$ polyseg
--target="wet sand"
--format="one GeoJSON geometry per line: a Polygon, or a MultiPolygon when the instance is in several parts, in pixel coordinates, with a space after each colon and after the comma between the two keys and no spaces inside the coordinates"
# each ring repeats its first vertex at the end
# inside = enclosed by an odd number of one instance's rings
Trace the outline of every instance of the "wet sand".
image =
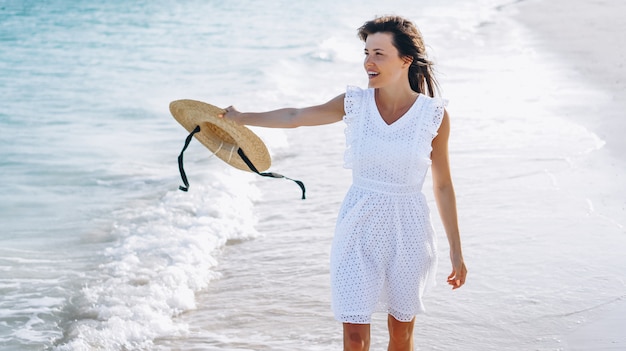
{"type": "MultiPolygon", "coordinates": [[[[626,12],[626,2],[616,0],[590,1],[576,0],[572,1],[558,0],[545,1],[535,0],[526,0],[515,4],[516,18],[534,33],[537,46],[565,64],[565,69],[582,84],[590,85],[607,93],[608,99],[601,101],[588,100],[588,108],[564,108],[563,114],[588,128],[606,142],[607,159],[612,163],[609,167],[622,174],[625,160],[623,153],[626,149],[626,117],[626,48],[620,44],[626,25],[622,15],[626,12]]],[[[616,296],[622,291],[622,297],[593,309],[586,322],[564,338],[569,350],[585,351],[620,350],[626,349],[626,336],[623,332],[623,328],[626,323],[626,289],[623,282],[616,282],[616,296]]],[[[613,194],[622,199],[617,202],[622,204],[620,219],[624,218],[623,198],[626,194],[613,194]]],[[[578,101],[571,106],[580,105],[578,101]]]]}

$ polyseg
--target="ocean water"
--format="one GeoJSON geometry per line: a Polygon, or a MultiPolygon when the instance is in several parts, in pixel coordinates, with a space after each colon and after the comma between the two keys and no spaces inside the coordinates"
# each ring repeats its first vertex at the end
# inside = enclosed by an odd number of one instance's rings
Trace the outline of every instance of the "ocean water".
{"type": "MultiPolygon", "coordinates": [[[[10,1],[0,4],[0,346],[5,350],[325,350],[341,349],[341,327],[331,316],[327,260],[336,215],[351,174],[342,167],[344,141],[343,124],[288,130],[254,129],[270,148],[274,170],[305,182],[309,199],[299,200],[299,189],[290,182],[262,178],[230,168],[194,142],[184,156],[191,188],[187,194],[177,190],[180,181],[176,159],[187,133],[169,115],[168,102],[186,97],[249,111],[316,104],[342,93],[347,85],[366,85],[356,28],[377,14],[394,13],[409,17],[419,25],[436,62],[444,96],[449,99],[453,127],[450,148],[465,255],[470,272],[466,287],[451,293],[444,284],[450,265],[442,259],[438,286],[425,298],[427,313],[417,317],[416,340],[419,350],[567,350],[567,334],[626,296],[626,260],[617,249],[625,245],[622,164],[610,157],[604,141],[567,116],[594,113],[588,102],[610,104],[608,92],[579,81],[564,59],[536,49],[536,34],[513,20],[515,2],[495,0],[424,2],[408,1],[233,1],[112,1],[100,3],[65,1],[10,1]]],[[[385,316],[377,316],[372,327],[372,350],[386,348],[385,316]]],[[[434,216],[442,257],[446,257],[447,244],[441,224],[434,216]]],[[[428,182],[425,192],[436,212],[428,182]]]]}

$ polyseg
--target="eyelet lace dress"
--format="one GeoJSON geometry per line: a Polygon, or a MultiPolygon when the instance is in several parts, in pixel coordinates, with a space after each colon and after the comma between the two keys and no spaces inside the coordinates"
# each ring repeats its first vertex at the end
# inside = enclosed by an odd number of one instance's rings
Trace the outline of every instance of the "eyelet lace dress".
{"type": "Polygon", "coordinates": [[[411,108],[399,119],[389,126],[378,112],[374,97],[374,89],[363,90],[357,87],[348,87],[344,100],[347,148],[345,154],[345,167],[352,169],[353,183],[346,196],[339,213],[331,253],[332,308],[336,319],[343,323],[369,324],[373,312],[386,312],[398,320],[406,322],[411,321],[415,315],[424,311],[422,296],[427,287],[434,285],[437,262],[436,240],[430,218],[430,212],[422,188],[426,174],[431,163],[432,142],[442,121],[446,100],[420,95],[411,108]]]}

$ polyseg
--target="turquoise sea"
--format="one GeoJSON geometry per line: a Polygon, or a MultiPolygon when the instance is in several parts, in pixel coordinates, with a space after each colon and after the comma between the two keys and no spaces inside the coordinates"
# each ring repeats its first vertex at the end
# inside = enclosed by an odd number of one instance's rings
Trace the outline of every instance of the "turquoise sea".
{"type": "MultiPolygon", "coordinates": [[[[321,103],[343,92],[347,85],[367,86],[362,64],[362,46],[355,29],[378,14],[399,14],[414,20],[423,32],[440,79],[452,119],[451,154],[465,254],[470,273],[466,287],[451,293],[444,282],[450,266],[444,258],[440,263],[439,284],[425,299],[427,313],[417,317],[416,338],[418,350],[567,350],[567,335],[625,294],[626,260],[617,248],[625,246],[623,200],[614,190],[611,177],[617,166],[599,137],[559,112],[564,105],[585,107],[580,95],[608,104],[607,93],[590,85],[573,84],[567,61],[537,48],[533,31],[514,20],[516,2],[504,0],[388,1],[161,1],[0,1],[0,350],[341,350],[341,326],[331,318],[327,260],[337,211],[351,177],[343,167],[344,126],[340,123],[328,126],[287,130],[253,129],[267,144],[273,159],[271,170],[305,181],[309,199],[302,201],[294,183],[260,177],[230,168],[196,142],[184,153],[191,189],[181,193],[177,159],[187,133],[169,114],[169,101],[186,98],[250,111],[321,103]]],[[[385,316],[377,316],[373,324],[372,350],[386,349],[385,316]]],[[[427,181],[425,192],[433,208],[441,258],[447,257],[447,244],[427,181]]]]}

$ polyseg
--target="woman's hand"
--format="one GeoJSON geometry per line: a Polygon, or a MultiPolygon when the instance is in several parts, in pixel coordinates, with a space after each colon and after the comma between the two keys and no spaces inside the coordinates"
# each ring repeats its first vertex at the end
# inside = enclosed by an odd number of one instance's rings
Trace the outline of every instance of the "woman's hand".
{"type": "Polygon", "coordinates": [[[453,290],[459,288],[465,284],[466,277],[467,271],[462,255],[458,253],[451,252],[450,255],[452,266],[452,273],[448,276],[447,281],[449,285],[451,285],[453,290]]]}
{"type": "Polygon", "coordinates": [[[241,120],[243,114],[239,111],[233,106],[228,106],[230,107],[225,108],[225,113],[223,114],[218,115],[218,118],[219,117],[231,120],[239,124],[243,124],[241,120]]]}

